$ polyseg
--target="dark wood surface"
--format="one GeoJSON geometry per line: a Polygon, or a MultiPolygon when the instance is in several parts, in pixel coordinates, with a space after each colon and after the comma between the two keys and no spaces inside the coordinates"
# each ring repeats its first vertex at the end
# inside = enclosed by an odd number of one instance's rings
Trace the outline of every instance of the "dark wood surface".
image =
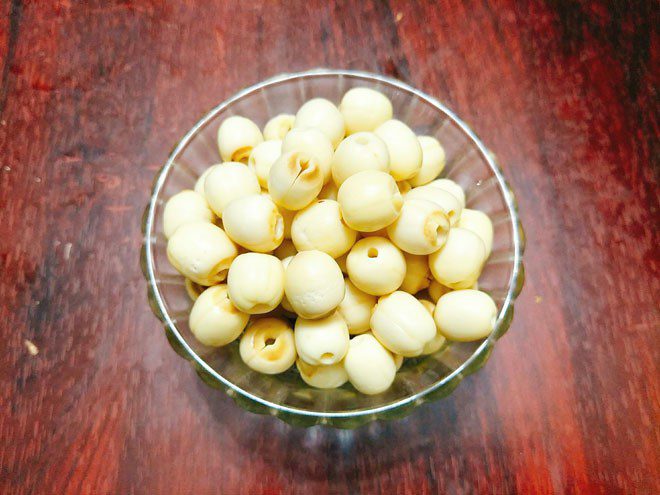
{"type": "Polygon", "coordinates": [[[2,2],[0,22],[0,320],[0,493],[168,494],[389,493],[657,493],[660,452],[658,191],[658,11],[655,2],[493,1],[410,2],[138,1],[15,0],[2,2]],[[404,420],[346,431],[317,428],[302,430],[239,410],[228,397],[201,384],[192,369],[170,349],[146,302],[146,287],[139,270],[140,220],[153,177],[174,143],[209,108],[244,86],[275,74],[321,66],[362,69],[396,76],[439,97],[470,124],[500,159],[517,194],[528,239],[525,257],[527,278],[512,327],[483,370],[466,380],[449,399],[423,407],[404,420]]]}

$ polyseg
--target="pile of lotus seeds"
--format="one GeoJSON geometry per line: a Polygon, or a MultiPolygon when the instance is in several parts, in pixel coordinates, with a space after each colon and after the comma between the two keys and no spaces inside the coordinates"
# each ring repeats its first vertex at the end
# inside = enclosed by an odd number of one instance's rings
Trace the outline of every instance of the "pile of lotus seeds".
{"type": "Polygon", "coordinates": [[[496,321],[497,307],[489,295],[475,288],[493,243],[493,224],[485,213],[465,208],[465,194],[459,185],[448,179],[437,179],[445,165],[445,150],[434,136],[417,136],[406,124],[393,118],[392,104],[384,94],[368,88],[353,88],[344,95],[338,107],[327,99],[317,98],[305,102],[295,115],[280,114],[268,121],[262,131],[251,119],[233,115],[222,122],[217,134],[221,163],[210,167],[199,178],[193,190],[183,190],[169,199],[164,210],[164,234],[168,238],[167,255],[172,265],[186,278],[186,286],[194,302],[188,323],[193,334],[205,346],[224,346],[240,338],[240,356],[249,368],[265,374],[283,373],[295,364],[303,381],[316,388],[335,388],[349,382],[362,394],[377,394],[389,389],[404,358],[436,353],[448,341],[471,341],[487,337],[496,321]]]}

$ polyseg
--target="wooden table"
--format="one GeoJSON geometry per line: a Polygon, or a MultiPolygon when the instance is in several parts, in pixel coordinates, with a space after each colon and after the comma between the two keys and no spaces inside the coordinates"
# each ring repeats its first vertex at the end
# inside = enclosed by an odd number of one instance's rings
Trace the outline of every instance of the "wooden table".
{"type": "Polygon", "coordinates": [[[650,2],[535,1],[369,2],[125,1],[17,0],[2,2],[0,28],[0,330],[4,347],[0,357],[0,492],[4,494],[363,493],[658,493],[659,435],[658,121],[656,88],[658,80],[658,12],[650,2]],[[500,159],[518,197],[528,239],[525,257],[527,280],[512,327],[482,371],[466,380],[449,399],[423,407],[404,420],[347,431],[293,428],[274,419],[242,412],[228,397],[201,384],[190,367],[172,352],[147,304],[145,283],[138,267],[141,216],[153,177],[174,143],[209,108],[243,87],[275,74],[321,66],[362,69],[396,76],[437,96],[469,122],[500,159]]]}

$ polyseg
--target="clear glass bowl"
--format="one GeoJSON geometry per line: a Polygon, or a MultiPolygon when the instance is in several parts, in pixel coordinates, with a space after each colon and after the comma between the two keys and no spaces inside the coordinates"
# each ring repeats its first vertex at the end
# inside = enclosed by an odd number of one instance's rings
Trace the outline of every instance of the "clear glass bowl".
{"type": "Polygon", "coordinates": [[[141,265],[148,284],[148,299],[154,313],[163,323],[168,341],[178,354],[190,361],[203,381],[213,387],[222,389],[242,407],[256,413],[274,415],[291,424],[307,426],[325,424],[345,428],[352,428],[376,419],[401,418],[420,404],[446,396],[452,392],[462,379],[484,365],[495,343],[509,328],[513,315],[513,304],[523,285],[524,275],[522,260],[524,237],[514,196],[493,156],[469,128],[439,101],[404,83],[384,76],[354,71],[322,69],[300,73],[280,75],[243,90],[217,106],[199,121],[180,141],[155,179],[152,194],[143,219],[144,244],[141,255],[141,265]],[[389,390],[379,395],[368,396],[358,393],[348,384],[336,390],[321,390],[310,388],[297,375],[296,367],[278,376],[259,375],[244,365],[239,356],[237,342],[219,349],[209,348],[196,341],[189,330],[188,317],[192,304],[186,292],[183,279],[168,262],[166,255],[166,240],[163,234],[163,208],[168,198],[185,188],[192,189],[197,178],[207,167],[220,161],[216,140],[218,125],[230,115],[243,115],[263,126],[269,118],[280,113],[294,113],[303,102],[314,97],[325,97],[337,103],[348,89],[358,86],[370,87],[385,93],[392,101],[395,116],[405,122],[418,133],[435,136],[446,149],[447,165],[442,175],[456,181],[466,190],[468,207],[485,211],[494,223],[493,251],[479,280],[479,287],[490,294],[498,304],[499,314],[493,333],[485,340],[469,343],[450,343],[431,356],[407,360],[389,390]]]}

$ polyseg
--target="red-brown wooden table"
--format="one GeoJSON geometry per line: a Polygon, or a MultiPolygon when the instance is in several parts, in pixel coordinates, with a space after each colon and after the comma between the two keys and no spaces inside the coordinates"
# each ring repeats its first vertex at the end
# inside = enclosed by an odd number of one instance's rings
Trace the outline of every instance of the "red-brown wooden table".
{"type": "Polygon", "coordinates": [[[658,9],[654,2],[493,1],[409,2],[139,1],[12,0],[2,2],[0,26],[0,330],[0,494],[325,493],[658,493],[659,431],[658,126],[658,9]],[[404,420],[345,431],[318,428],[303,430],[239,410],[228,397],[201,384],[192,369],[171,350],[147,304],[145,283],[138,267],[141,216],[153,177],[174,143],[208,109],[240,88],[275,74],[321,66],[362,69],[396,76],[442,99],[474,128],[500,159],[517,194],[528,239],[525,257],[527,280],[512,327],[482,371],[466,380],[449,399],[423,407],[404,420]]]}

